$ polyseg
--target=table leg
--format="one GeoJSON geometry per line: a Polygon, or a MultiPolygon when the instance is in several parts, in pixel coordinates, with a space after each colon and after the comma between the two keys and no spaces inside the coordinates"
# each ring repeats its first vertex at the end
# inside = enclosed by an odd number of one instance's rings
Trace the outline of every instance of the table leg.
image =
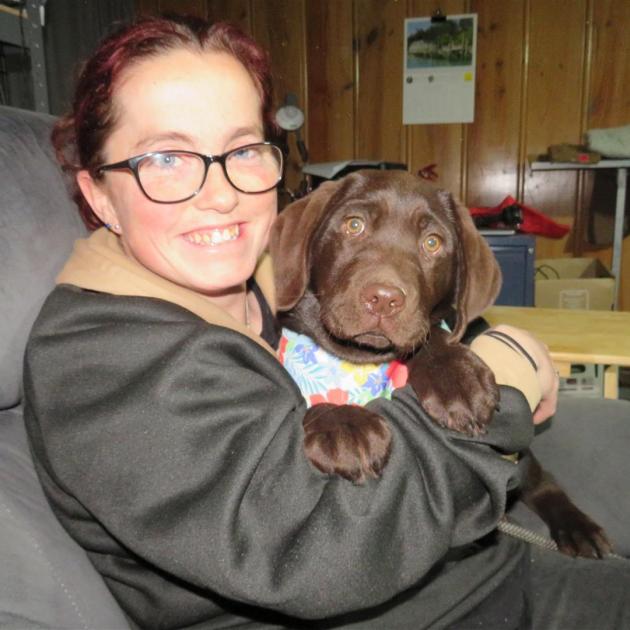
{"type": "Polygon", "coordinates": [[[604,367],[604,397],[607,398],[617,399],[619,391],[618,389],[619,367],[615,365],[612,365],[604,367]]]}
{"type": "Polygon", "coordinates": [[[623,245],[623,230],[626,198],[628,169],[620,167],[617,171],[617,187],[615,211],[615,220],[613,238],[612,273],[615,280],[615,285],[614,308],[617,309],[619,304],[619,290],[621,279],[621,264],[623,245]]]}
{"type": "Polygon", "coordinates": [[[566,362],[554,360],[552,355],[552,360],[555,368],[557,371],[559,376],[563,378],[567,378],[571,376],[571,362],[566,362]]]}

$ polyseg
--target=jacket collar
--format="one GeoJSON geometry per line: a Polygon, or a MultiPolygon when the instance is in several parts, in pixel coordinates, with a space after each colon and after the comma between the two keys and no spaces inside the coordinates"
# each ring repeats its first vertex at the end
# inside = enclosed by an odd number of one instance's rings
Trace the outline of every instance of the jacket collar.
{"type": "MultiPolygon", "coordinates": [[[[119,237],[104,228],[94,231],[88,238],[76,240],[72,253],[56,280],[57,284],[71,284],[81,288],[115,295],[157,298],[176,304],[190,311],[210,323],[234,330],[250,338],[269,351],[275,354],[273,350],[264,340],[211,301],[207,297],[172,282],[154,273],[127,255],[122,248],[119,237]]],[[[271,260],[267,253],[260,260],[254,276],[271,307],[275,311],[271,260]]]]}

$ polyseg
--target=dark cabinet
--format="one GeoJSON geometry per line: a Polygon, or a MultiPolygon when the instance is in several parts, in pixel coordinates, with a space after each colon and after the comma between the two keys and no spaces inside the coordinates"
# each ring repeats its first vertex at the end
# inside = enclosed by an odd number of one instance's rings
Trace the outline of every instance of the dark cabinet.
{"type": "Polygon", "coordinates": [[[518,234],[498,234],[488,230],[482,232],[496,257],[503,275],[503,282],[501,290],[495,303],[499,305],[512,306],[534,306],[534,275],[535,253],[535,239],[532,235],[518,234]]]}

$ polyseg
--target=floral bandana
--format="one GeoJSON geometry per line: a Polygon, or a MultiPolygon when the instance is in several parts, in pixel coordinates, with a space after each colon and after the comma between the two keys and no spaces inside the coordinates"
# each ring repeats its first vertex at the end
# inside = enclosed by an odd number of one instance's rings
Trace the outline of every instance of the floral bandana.
{"type": "Polygon", "coordinates": [[[310,337],[283,328],[278,355],[280,360],[299,387],[309,407],[319,403],[348,404],[363,405],[377,397],[391,398],[392,391],[406,383],[408,374],[406,365],[397,360],[379,364],[355,364],[338,358],[319,347],[310,337]]]}

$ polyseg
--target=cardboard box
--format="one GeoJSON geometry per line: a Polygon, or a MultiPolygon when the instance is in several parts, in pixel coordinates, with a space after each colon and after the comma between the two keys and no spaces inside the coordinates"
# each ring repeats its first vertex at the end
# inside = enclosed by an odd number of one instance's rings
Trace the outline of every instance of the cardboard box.
{"type": "Polygon", "coordinates": [[[600,310],[612,310],[614,301],[614,277],[599,260],[590,258],[555,258],[553,259],[537,259],[535,266],[535,303],[536,307],[600,310]]]}

